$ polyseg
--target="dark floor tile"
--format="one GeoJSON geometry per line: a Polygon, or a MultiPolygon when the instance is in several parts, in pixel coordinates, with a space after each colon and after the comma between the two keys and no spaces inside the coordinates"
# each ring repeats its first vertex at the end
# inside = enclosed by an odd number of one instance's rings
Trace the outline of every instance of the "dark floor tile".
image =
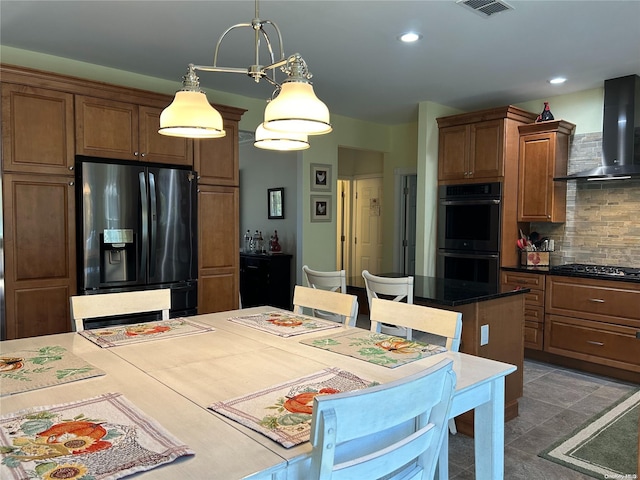
{"type": "Polygon", "coordinates": [[[525,389],[525,396],[520,398],[519,403],[519,416],[516,418],[536,425],[540,424],[551,418],[561,412],[564,408],[560,406],[551,404],[546,401],[533,398],[530,394],[528,396],[525,389]]]}
{"type": "Polygon", "coordinates": [[[460,433],[454,435],[449,434],[449,460],[450,470],[452,464],[465,469],[474,466],[475,455],[474,452],[474,442],[473,438],[467,436],[460,433]]]}
{"type": "Polygon", "coordinates": [[[524,383],[527,383],[536,379],[543,375],[544,375],[557,369],[552,365],[525,359],[523,367],[523,371],[524,383]]]}
{"type": "Polygon", "coordinates": [[[509,446],[505,450],[505,467],[504,480],[584,480],[590,478],[580,473],[544,459],[534,454],[530,454],[509,446]]]}
{"type": "Polygon", "coordinates": [[[453,476],[448,477],[452,480],[475,480],[475,472],[473,468],[469,469],[467,469],[460,472],[454,476],[453,476]]]}
{"type": "Polygon", "coordinates": [[[565,409],[548,420],[531,429],[521,436],[515,439],[509,443],[509,447],[517,449],[521,451],[532,455],[536,455],[541,451],[570,433],[589,419],[590,415],[574,412],[569,409],[565,409]]]}
{"type": "Polygon", "coordinates": [[[581,400],[593,392],[597,387],[588,386],[563,384],[558,381],[557,377],[552,381],[547,380],[548,374],[524,385],[524,396],[564,408],[568,408],[575,403],[581,400]]]}

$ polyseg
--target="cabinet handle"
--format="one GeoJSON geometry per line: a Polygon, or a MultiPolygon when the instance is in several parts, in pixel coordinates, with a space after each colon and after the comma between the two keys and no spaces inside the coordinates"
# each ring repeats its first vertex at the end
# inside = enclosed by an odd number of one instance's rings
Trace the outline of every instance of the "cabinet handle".
{"type": "Polygon", "coordinates": [[[139,152],[135,151],[134,154],[134,156],[137,156],[135,157],[139,156],[139,152]]]}
{"type": "Polygon", "coordinates": [[[602,299],[592,298],[590,299],[589,300],[589,301],[597,303],[605,303],[605,300],[602,299]]]}
{"type": "Polygon", "coordinates": [[[72,180],[70,183],[69,181],[69,186],[74,186],[74,182],[72,180]]]}
{"type": "Polygon", "coordinates": [[[141,157],[145,157],[147,155],[145,153],[141,153],[141,157]]]}
{"type": "Polygon", "coordinates": [[[73,171],[74,170],[74,166],[70,166],[68,167],[70,171],[73,171]]]}
{"type": "Polygon", "coordinates": [[[588,345],[589,344],[600,346],[604,346],[604,343],[603,342],[591,341],[587,341],[588,345]]]}

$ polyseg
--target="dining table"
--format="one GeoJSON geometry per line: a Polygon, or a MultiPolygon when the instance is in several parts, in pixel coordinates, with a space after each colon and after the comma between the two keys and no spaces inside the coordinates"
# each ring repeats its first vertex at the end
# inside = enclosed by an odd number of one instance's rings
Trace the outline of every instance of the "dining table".
{"type": "MultiPolygon", "coordinates": [[[[41,405],[68,402],[109,392],[121,392],[133,403],[192,449],[195,454],[138,474],[140,478],[169,479],[194,479],[209,478],[262,480],[307,479],[312,447],[308,441],[287,448],[257,431],[209,409],[212,404],[241,396],[331,367],[348,371],[364,379],[385,383],[414,374],[445,359],[452,359],[457,380],[449,418],[471,410],[475,411],[475,467],[477,480],[498,480],[504,477],[504,405],[505,377],[517,369],[514,365],[463,353],[444,352],[391,368],[309,345],[300,341],[322,337],[328,330],[314,331],[300,335],[283,337],[229,320],[236,317],[286,311],[264,306],[193,316],[188,319],[212,328],[202,333],[103,348],[76,332],[11,340],[0,342],[0,354],[18,350],[34,349],[46,345],[59,345],[105,372],[103,375],[26,392],[3,396],[0,402],[0,415],[41,405]]],[[[439,479],[448,479],[448,450],[446,441],[440,454],[439,479]]],[[[332,332],[358,328],[339,325],[332,332]]]]}

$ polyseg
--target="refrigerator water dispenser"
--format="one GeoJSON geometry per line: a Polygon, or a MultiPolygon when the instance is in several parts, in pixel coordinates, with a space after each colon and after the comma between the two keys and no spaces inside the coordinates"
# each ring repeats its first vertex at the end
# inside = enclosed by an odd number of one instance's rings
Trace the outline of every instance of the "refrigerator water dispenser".
{"type": "Polygon", "coordinates": [[[136,247],[135,236],[132,229],[105,229],[100,236],[101,264],[101,283],[126,282],[136,280],[136,247]]]}

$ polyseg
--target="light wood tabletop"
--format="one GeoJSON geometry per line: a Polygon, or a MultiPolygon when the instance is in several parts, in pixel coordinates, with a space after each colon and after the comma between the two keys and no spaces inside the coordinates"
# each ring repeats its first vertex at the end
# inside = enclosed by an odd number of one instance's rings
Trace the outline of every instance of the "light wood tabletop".
{"type": "MultiPolygon", "coordinates": [[[[310,460],[310,442],[287,448],[257,432],[206,408],[213,403],[248,394],[331,367],[338,367],[365,379],[384,383],[413,374],[446,358],[453,359],[457,382],[451,416],[475,409],[476,447],[476,479],[496,479],[503,478],[504,450],[504,376],[516,370],[513,365],[459,353],[446,352],[393,368],[389,368],[300,343],[304,340],[351,328],[341,325],[336,328],[286,338],[229,321],[230,317],[277,310],[271,307],[256,307],[240,310],[195,316],[190,319],[215,328],[210,332],[103,349],[74,333],[1,342],[1,351],[7,351],[53,343],[72,349],[73,353],[107,372],[104,376],[3,398],[1,412],[6,413],[30,406],[70,401],[108,391],[119,391],[193,449],[196,455],[148,472],[156,478],[176,478],[176,471],[183,478],[206,478],[198,475],[214,471],[226,479],[242,478],[255,472],[265,471],[253,478],[303,479],[310,460]]],[[[440,469],[441,479],[447,476],[446,465],[440,469]]],[[[441,460],[448,454],[445,446],[441,460]]]]}

